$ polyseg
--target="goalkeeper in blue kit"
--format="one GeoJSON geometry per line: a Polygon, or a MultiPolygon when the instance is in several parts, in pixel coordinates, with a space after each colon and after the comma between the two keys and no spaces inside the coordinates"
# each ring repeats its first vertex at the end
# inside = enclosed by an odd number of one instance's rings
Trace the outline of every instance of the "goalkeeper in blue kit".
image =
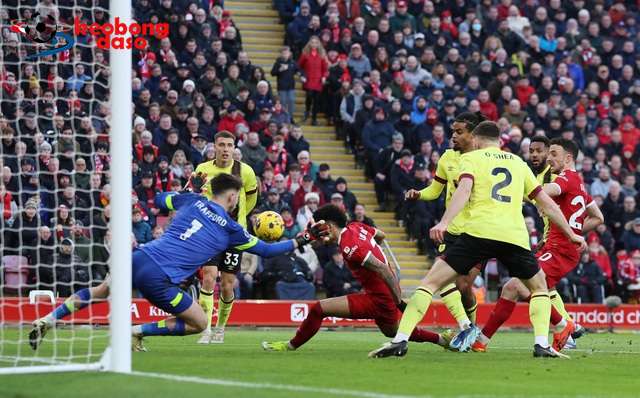
{"type": "MultiPolygon", "coordinates": [[[[177,214],[165,233],[159,238],[134,251],[132,259],[132,285],[152,304],[173,316],[160,321],[134,326],[132,332],[134,339],[132,348],[136,351],[146,351],[142,343],[143,336],[200,334],[206,327],[207,319],[202,307],[185,291],[178,284],[191,276],[208,260],[230,247],[265,257],[271,257],[290,252],[328,234],[327,224],[321,221],[311,225],[305,233],[295,239],[268,244],[251,235],[228,215],[236,207],[242,183],[238,178],[228,174],[220,174],[211,180],[213,199],[208,201],[204,196],[190,193],[183,194],[163,193],[156,198],[156,205],[168,210],[177,210],[177,214]]],[[[89,305],[91,301],[108,297],[108,281],[99,286],[80,290],[48,315],[35,321],[29,339],[33,349],[37,348],[48,329],[55,325],[55,321],[89,305]]]]}

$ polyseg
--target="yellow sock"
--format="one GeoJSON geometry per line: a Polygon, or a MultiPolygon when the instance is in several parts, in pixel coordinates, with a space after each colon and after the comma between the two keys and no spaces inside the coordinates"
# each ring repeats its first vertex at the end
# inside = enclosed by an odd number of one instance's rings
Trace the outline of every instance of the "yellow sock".
{"type": "Polygon", "coordinates": [[[564,304],[561,295],[556,292],[554,292],[550,294],[550,299],[552,304],[555,308],[563,317],[566,321],[572,320],[571,316],[569,315],[564,306],[564,304]]]}
{"type": "Polygon", "coordinates": [[[458,323],[461,330],[466,328],[471,324],[463,306],[461,299],[461,294],[456,287],[454,283],[450,283],[440,290],[440,295],[447,308],[450,313],[458,323]]]}
{"type": "Polygon", "coordinates": [[[551,310],[551,304],[548,292],[537,292],[532,294],[529,306],[529,313],[531,322],[533,326],[535,339],[535,343],[544,347],[548,347],[549,321],[551,310]]]}
{"type": "Polygon", "coordinates": [[[475,324],[476,322],[477,307],[477,303],[474,303],[472,307],[464,309],[470,321],[475,324]]]}
{"type": "Polygon", "coordinates": [[[200,305],[203,309],[207,318],[207,330],[211,329],[213,311],[214,307],[213,291],[209,292],[200,289],[199,302],[200,305]]]}
{"type": "Polygon", "coordinates": [[[402,340],[407,340],[412,333],[418,323],[422,320],[428,309],[432,301],[433,294],[427,288],[419,287],[411,298],[404,312],[398,328],[398,335],[401,335],[402,340]]]}
{"type": "Polygon", "coordinates": [[[216,327],[225,327],[231,312],[233,306],[234,300],[233,296],[230,301],[224,301],[223,297],[220,295],[218,306],[218,316],[217,320],[216,327]]]}

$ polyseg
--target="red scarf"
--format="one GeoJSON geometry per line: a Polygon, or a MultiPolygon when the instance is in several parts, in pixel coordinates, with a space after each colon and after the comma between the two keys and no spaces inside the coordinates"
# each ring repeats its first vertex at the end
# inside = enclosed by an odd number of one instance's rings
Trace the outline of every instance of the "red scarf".
{"type": "Polygon", "coordinates": [[[351,77],[348,66],[347,68],[344,68],[342,74],[340,78],[340,81],[343,82],[348,81],[346,82],[351,82],[351,77]]]}
{"type": "Polygon", "coordinates": [[[408,174],[410,175],[414,165],[414,161],[413,157],[409,163],[410,164],[405,164],[400,158],[397,162],[397,163],[402,170],[408,174]]]}
{"type": "Polygon", "coordinates": [[[2,205],[3,216],[4,220],[8,220],[11,216],[11,203],[12,197],[10,192],[5,192],[5,193],[4,197],[0,197],[0,200],[2,200],[3,206],[2,205]]]}

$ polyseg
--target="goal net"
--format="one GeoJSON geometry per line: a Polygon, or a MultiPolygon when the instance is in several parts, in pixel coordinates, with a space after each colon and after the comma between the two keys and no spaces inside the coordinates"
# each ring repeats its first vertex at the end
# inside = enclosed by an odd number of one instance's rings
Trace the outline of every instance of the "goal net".
{"type": "Polygon", "coordinates": [[[130,370],[130,344],[131,170],[131,107],[131,52],[99,49],[90,34],[80,35],[73,29],[74,21],[105,23],[116,14],[122,20],[130,20],[132,7],[124,2],[73,0],[4,0],[0,9],[0,106],[1,151],[0,164],[0,320],[0,374],[84,370],[130,370]],[[109,289],[115,299],[107,298],[109,289]]]}

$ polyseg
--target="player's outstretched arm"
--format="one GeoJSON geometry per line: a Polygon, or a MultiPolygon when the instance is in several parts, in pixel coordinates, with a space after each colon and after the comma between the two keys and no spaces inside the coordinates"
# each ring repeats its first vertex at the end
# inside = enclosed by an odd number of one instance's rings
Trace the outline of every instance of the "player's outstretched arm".
{"type": "Polygon", "coordinates": [[[427,187],[419,191],[414,189],[408,190],[405,194],[405,200],[417,200],[430,201],[439,198],[446,184],[434,178],[431,184],[427,187]]]}
{"type": "Polygon", "coordinates": [[[437,242],[442,242],[444,238],[444,234],[452,220],[461,212],[471,196],[473,185],[473,177],[469,175],[461,175],[460,177],[459,184],[451,199],[451,201],[444,214],[440,222],[430,230],[430,238],[437,242]]]}
{"type": "Polygon", "coordinates": [[[536,205],[540,211],[547,215],[551,222],[558,226],[562,231],[571,241],[579,246],[581,251],[586,250],[586,243],[583,237],[574,233],[564,216],[559,207],[544,190],[539,190],[539,192],[535,197],[536,201],[536,205]]]}
{"type": "Polygon", "coordinates": [[[591,202],[591,203],[587,205],[586,210],[587,208],[587,216],[583,224],[583,228],[582,229],[583,233],[589,232],[595,229],[599,225],[604,223],[604,216],[603,214],[595,202],[591,202]]]}
{"type": "Polygon", "coordinates": [[[323,239],[329,235],[329,227],[323,220],[310,225],[300,236],[294,239],[273,243],[267,243],[253,236],[247,234],[251,238],[245,243],[234,247],[238,250],[241,250],[267,258],[273,257],[287,253],[312,242],[319,239],[323,239]]]}
{"type": "Polygon", "coordinates": [[[400,304],[402,299],[401,295],[401,291],[398,279],[391,271],[388,265],[382,262],[376,258],[372,255],[368,255],[368,256],[363,264],[364,267],[377,273],[385,282],[389,288],[394,297],[396,304],[400,304]]]}
{"type": "Polygon", "coordinates": [[[197,200],[202,198],[200,195],[192,193],[163,192],[156,195],[155,200],[155,204],[159,209],[164,210],[171,211],[176,210],[185,205],[191,204],[197,200]]]}

